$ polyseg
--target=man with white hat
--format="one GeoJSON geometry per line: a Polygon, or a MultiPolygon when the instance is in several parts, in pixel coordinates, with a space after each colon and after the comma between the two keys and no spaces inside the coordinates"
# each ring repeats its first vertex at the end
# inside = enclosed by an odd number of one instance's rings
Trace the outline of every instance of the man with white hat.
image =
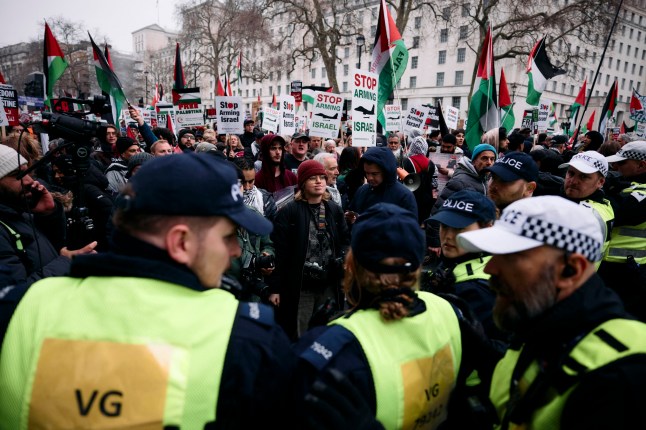
{"type": "Polygon", "coordinates": [[[462,233],[457,237],[458,245],[472,252],[481,251],[493,254],[484,271],[491,275],[490,286],[497,295],[492,316],[499,327],[512,333],[512,341],[504,357],[495,367],[489,395],[503,428],[618,428],[643,427],[646,377],[646,325],[631,318],[616,293],[606,287],[595,271],[594,262],[600,260],[603,240],[601,224],[591,209],[555,196],[541,196],[517,201],[507,207],[493,227],[462,233]]]}
{"type": "Polygon", "coordinates": [[[560,164],[558,168],[567,168],[563,191],[563,197],[574,202],[594,209],[605,223],[604,238],[604,245],[601,253],[605,255],[610,239],[610,234],[614,220],[614,211],[609,200],[605,198],[605,195],[602,189],[608,173],[608,164],[604,156],[595,151],[586,151],[575,155],[568,163],[560,164]]]}
{"type": "Polygon", "coordinates": [[[43,277],[64,275],[69,271],[71,258],[76,255],[92,252],[97,243],[93,242],[79,250],[70,251],[65,246],[65,217],[61,204],[56,202],[45,186],[28,175],[18,178],[19,174],[27,169],[27,160],[21,156],[13,149],[5,145],[0,145],[0,264],[9,268],[16,282],[23,282],[29,285],[43,277]]]}
{"type": "Polygon", "coordinates": [[[623,299],[627,309],[642,321],[646,321],[646,140],[627,143],[614,155],[605,159],[614,166],[621,176],[617,179],[606,184],[605,189],[609,199],[613,205],[615,213],[615,220],[607,253],[599,269],[599,273],[610,287],[616,290],[623,299]]]}

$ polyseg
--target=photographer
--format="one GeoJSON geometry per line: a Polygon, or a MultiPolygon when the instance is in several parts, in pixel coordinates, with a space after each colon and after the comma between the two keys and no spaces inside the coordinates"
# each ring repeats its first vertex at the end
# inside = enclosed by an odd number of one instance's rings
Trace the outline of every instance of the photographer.
{"type": "Polygon", "coordinates": [[[331,200],[326,188],[327,174],[322,164],[313,160],[307,160],[300,164],[298,171],[298,189],[294,200],[279,211],[276,217],[272,239],[276,248],[276,269],[270,280],[270,300],[276,308],[276,318],[291,339],[295,339],[307,330],[309,321],[315,310],[330,297],[339,303],[342,257],[349,243],[348,229],[341,208],[331,200]]]}

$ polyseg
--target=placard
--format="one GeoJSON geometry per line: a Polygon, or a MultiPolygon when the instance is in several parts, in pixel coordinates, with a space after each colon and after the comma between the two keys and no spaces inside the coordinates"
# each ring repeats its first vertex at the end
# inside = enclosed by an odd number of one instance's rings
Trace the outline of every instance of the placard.
{"type": "Polygon", "coordinates": [[[384,105],[384,115],[386,122],[385,130],[388,132],[393,132],[402,130],[401,124],[402,120],[401,109],[401,105],[384,105]]]}
{"type": "Polygon", "coordinates": [[[325,139],[329,138],[334,139],[338,137],[342,113],[343,101],[345,100],[340,95],[328,92],[317,92],[315,94],[315,100],[310,129],[310,136],[314,136],[321,137],[325,139]]]}
{"type": "Polygon", "coordinates": [[[423,129],[426,119],[428,115],[429,111],[428,107],[425,107],[420,104],[415,104],[410,107],[407,112],[406,117],[404,121],[403,130],[406,134],[409,134],[411,130],[415,128],[421,130],[423,129]]]}
{"type": "Polygon", "coordinates": [[[216,113],[217,132],[220,134],[244,134],[244,129],[243,125],[244,121],[244,116],[242,98],[235,96],[230,96],[226,97],[222,96],[215,96],[217,115],[216,113]]]}
{"type": "Polygon", "coordinates": [[[278,133],[278,126],[280,118],[280,111],[276,109],[268,107],[264,107],[263,110],[262,125],[261,127],[266,130],[275,134],[278,133]]]}
{"type": "Polygon", "coordinates": [[[378,74],[360,70],[354,70],[353,74],[352,119],[352,138],[353,146],[366,147],[376,146],[376,132],[377,112],[376,107],[378,103],[378,74]]]}
{"type": "Polygon", "coordinates": [[[0,98],[8,122],[10,126],[15,126],[19,125],[19,114],[17,93],[13,86],[5,84],[0,84],[0,98]]]}
{"type": "Polygon", "coordinates": [[[279,98],[279,108],[281,115],[279,124],[280,126],[279,130],[280,134],[287,135],[292,135],[296,132],[295,111],[295,100],[293,96],[289,95],[281,95],[279,98]]]}
{"type": "Polygon", "coordinates": [[[454,130],[458,128],[459,114],[459,109],[456,108],[452,106],[447,106],[446,109],[445,121],[446,121],[447,128],[451,129],[455,129],[454,130]]]}

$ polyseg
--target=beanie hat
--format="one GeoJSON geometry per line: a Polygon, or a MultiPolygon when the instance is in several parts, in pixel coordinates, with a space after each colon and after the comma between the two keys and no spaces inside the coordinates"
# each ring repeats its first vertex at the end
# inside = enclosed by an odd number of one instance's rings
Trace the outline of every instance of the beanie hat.
{"type": "Polygon", "coordinates": [[[492,151],[497,158],[497,152],[495,148],[492,145],[488,144],[479,144],[473,149],[471,160],[473,161],[477,159],[477,158],[482,152],[487,151],[492,151]]]}
{"type": "Polygon", "coordinates": [[[297,172],[298,185],[301,190],[305,183],[310,177],[318,175],[327,175],[324,166],[320,162],[312,160],[306,160],[299,165],[297,172]]]}
{"type": "Polygon", "coordinates": [[[156,158],[152,154],[143,152],[133,155],[128,161],[128,170],[126,174],[126,178],[130,178],[132,175],[136,167],[140,166],[146,162],[150,160],[156,158]]]}
{"type": "Polygon", "coordinates": [[[10,173],[16,170],[21,166],[27,164],[27,160],[16,152],[13,148],[3,144],[0,144],[0,180],[6,176],[10,173]]]}
{"type": "Polygon", "coordinates": [[[134,145],[138,145],[137,141],[131,138],[127,137],[119,137],[117,140],[116,145],[117,151],[119,155],[123,154],[129,148],[134,145]]]}
{"type": "Polygon", "coordinates": [[[178,134],[178,141],[186,134],[192,134],[194,137],[195,135],[192,129],[185,128],[181,130],[180,130],[178,134]]]}
{"type": "Polygon", "coordinates": [[[390,203],[379,203],[370,207],[358,217],[352,229],[351,248],[355,258],[361,266],[375,273],[403,273],[415,271],[422,263],[426,249],[425,237],[417,219],[417,215],[405,209],[390,203]],[[381,263],[382,260],[389,257],[403,258],[407,263],[400,265],[386,265],[381,263]]]}

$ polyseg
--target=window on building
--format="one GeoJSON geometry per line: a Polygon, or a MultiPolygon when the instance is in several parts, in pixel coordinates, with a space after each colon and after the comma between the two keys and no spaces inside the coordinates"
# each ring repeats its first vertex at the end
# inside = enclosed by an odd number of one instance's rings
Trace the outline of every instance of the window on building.
{"type": "Polygon", "coordinates": [[[280,97],[281,93],[282,88],[279,84],[277,87],[277,92],[280,97]]]}
{"type": "Polygon", "coordinates": [[[447,21],[449,21],[451,16],[451,7],[444,7],[442,11],[442,18],[447,21]]]}
{"type": "Polygon", "coordinates": [[[566,85],[567,84],[563,83],[561,85],[561,93],[565,94],[566,90],[566,85]]]}
{"type": "Polygon", "coordinates": [[[438,64],[445,64],[446,62],[446,50],[440,50],[438,54],[438,64]]]}
{"type": "Polygon", "coordinates": [[[570,95],[573,95],[574,93],[574,85],[570,85],[570,95]]]}
{"type": "Polygon", "coordinates": [[[440,87],[444,86],[444,72],[439,72],[437,73],[436,82],[436,86],[440,87]]]}
{"type": "Polygon", "coordinates": [[[411,56],[411,69],[417,69],[418,65],[418,58],[417,56],[413,56],[412,58],[411,56]]]}
{"type": "Polygon", "coordinates": [[[410,76],[409,88],[416,88],[416,84],[417,80],[416,77],[412,76],[411,78],[410,76]]]}
{"type": "Polygon", "coordinates": [[[628,68],[628,62],[625,62],[624,65],[624,73],[626,73],[628,68]]]}
{"type": "Polygon", "coordinates": [[[621,83],[621,90],[624,90],[625,86],[625,83],[626,79],[624,78],[622,78],[621,83]]]}
{"type": "Polygon", "coordinates": [[[256,89],[253,89],[253,93],[252,91],[253,97],[255,97],[257,93],[256,89]]]}
{"type": "Polygon", "coordinates": [[[321,69],[321,77],[324,78],[327,76],[326,73],[326,69],[327,68],[323,67],[321,69]]]}
{"type": "Polygon", "coordinates": [[[452,106],[457,109],[460,109],[461,105],[461,97],[457,96],[453,96],[455,97],[452,97],[452,106]]]}
{"type": "Polygon", "coordinates": [[[619,53],[622,54],[623,52],[623,44],[624,43],[620,42],[619,47],[619,53]]]}
{"type": "Polygon", "coordinates": [[[273,86],[269,86],[268,88],[269,92],[269,95],[273,95],[273,86]]]}
{"type": "Polygon", "coordinates": [[[415,36],[414,35],[413,40],[412,48],[419,48],[419,36],[415,36]]]}
{"type": "Polygon", "coordinates": [[[629,38],[632,39],[633,37],[633,30],[635,29],[631,28],[629,32],[629,38]]]}
{"type": "Polygon", "coordinates": [[[609,83],[610,75],[606,75],[605,85],[609,85],[609,83]]]}
{"type": "Polygon", "coordinates": [[[640,89],[641,85],[641,82],[637,82],[637,86],[636,88],[637,92],[640,92],[641,88],[640,89]]]}
{"type": "Polygon", "coordinates": [[[344,66],[343,64],[343,76],[348,76],[349,74],[349,65],[345,64],[344,66]]]}
{"type": "Polygon", "coordinates": [[[464,62],[465,61],[466,53],[466,48],[458,48],[457,53],[457,62],[460,63],[464,62]]]}
{"type": "Polygon", "coordinates": [[[285,94],[289,94],[290,92],[290,85],[288,84],[289,85],[285,85],[285,94]]]}
{"type": "Polygon", "coordinates": [[[344,58],[349,58],[350,49],[349,47],[345,47],[344,50],[344,58]]]}
{"type": "Polygon", "coordinates": [[[620,64],[622,62],[618,59],[617,58],[616,69],[618,72],[620,68],[620,64]]]}
{"type": "Polygon", "coordinates": [[[269,75],[269,80],[272,81],[273,81],[273,72],[270,72],[269,75]]]}
{"type": "Polygon", "coordinates": [[[446,43],[448,40],[448,29],[445,28],[440,30],[440,42],[442,43],[446,43]]]}
{"type": "Polygon", "coordinates": [[[641,37],[642,33],[641,31],[638,31],[637,37],[637,41],[639,42],[641,41],[641,37]]]}
{"type": "Polygon", "coordinates": [[[406,98],[402,98],[401,101],[401,105],[402,111],[406,111],[408,108],[408,99],[406,98]]]}
{"type": "Polygon", "coordinates": [[[373,36],[373,38],[376,33],[376,25],[372,25],[370,31],[371,36],[373,36]]]}
{"type": "Polygon", "coordinates": [[[421,27],[422,17],[420,16],[416,17],[415,16],[414,23],[414,28],[416,29],[420,29],[421,27]]]}
{"type": "Polygon", "coordinates": [[[459,31],[459,39],[462,40],[467,38],[468,34],[468,26],[464,25],[465,26],[460,26],[459,31]]]}
{"type": "Polygon", "coordinates": [[[316,70],[317,69],[313,68],[311,70],[311,78],[314,79],[316,78],[316,70]]]}
{"type": "Polygon", "coordinates": [[[642,66],[644,65],[640,66],[639,71],[639,76],[641,77],[643,73],[643,70],[644,66],[642,66]]]}
{"type": "Polygon", "coordinates": [[[552,91],[555,92],[556,92],[556,81],[552,81],[552,91]]]}
{"type": "Polygon", "coordinates": [[[455,74],[455,85],[463,85],[464,72],[462,71],[456,71],[455,74]]]}
{"type": "Polygon", "coordinates": [[[631,45],[627,45],[626,54],[628,56],[630,55],[631,47],[631,45]]]}
{"type": "Polygon", "coordinates": [[[634,63],[632,65],[631,72],[634,76],[636,69],[636,64],[634,63]]]}
{"type": "Polygon", "coordinates": [[[461,16],[464,17],[468,17],[469,15],[470,8],[470,4],[468,3],[463,3],[461,9],[461,16]]]}
{"type": "Polygon", "coordinates": [[[342,90],[343,92],[347,92],[348,90],[348,82],[343,82],[342,85],[342,90]]]}
{"type": "Polygon", "coordinates": [[[633,80],[630,80],[629,83],[629,90],[632,90],[634,84],[633,80]]]}
{"type": "Polygon", "coordinates": [[[638,56],[638,52],[639,50],[636,46],[634,50],[635,51],[634,58],[637,58],[638,56]]]}

